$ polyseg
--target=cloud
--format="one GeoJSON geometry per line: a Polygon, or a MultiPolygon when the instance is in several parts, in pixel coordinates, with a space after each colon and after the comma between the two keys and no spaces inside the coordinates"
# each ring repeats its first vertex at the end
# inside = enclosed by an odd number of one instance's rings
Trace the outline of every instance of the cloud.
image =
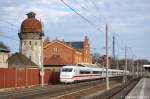
{"type": "MultiPolygon", "coordinates": [[[[148,40],[139,41],[140,37],[149,37],[150,27],[149,29],[150,21],[150,13],[148,13],[150,8],[150,1],[148,0],[92,0],[63,0],[75,9],[86,18],[94,24],[94,26],[92,26],[85,21],[68,8],[59,0],[27,0],[23,1],[19,0],[10,0],[12,1],[4,0],[0,0],[0,20],[2,24],[0,26],[0,30],[3,34],[12,36],[18,39],[17,33],[20,28],[21,23],[26,17],[26,13],[33,11],[37,14],[37,18],[44,23],[44,29],[46,36],[48,36],[52,39],[56,38],[56,37],[67,40],[83,40],[84,36],[87,35],[89,36],[91,45],[92,48],[96,48],[102,54],[104,50],[102,48],[104,45],[105,37],[104,39],[105,28],[105,24],[108,23],[109,25],[109,31],[110,39],[112,35],[116,33],[121,37],[123,41],[127,43],[126,45],[128,45],[134,48],[137,55],[141,57],[150,59],[150,57],[145,56],[144,52],[147,53],[149,49],[146,49],[148,40]],[[98,27],[101,27],[101,31],[95,29],[98,27]],[[142,54],[138,49],[138,48],[142,49],[142,54]],[[139,46],[138,43],[142,43],[139,46]]],[[[18,48],[19,44],[15,41],[15,45],[9,44],[12,49],[18,48]]],[[[118,41],[119,47],[124,45],[118,41]]],[[[2,41],[8,41],[8,39],[3,38],[2,41]]],[[[122,51],[117,52],[122,54],[122,51]]],[[[110,40],[110,46],[112,41],[110,40]]]]}

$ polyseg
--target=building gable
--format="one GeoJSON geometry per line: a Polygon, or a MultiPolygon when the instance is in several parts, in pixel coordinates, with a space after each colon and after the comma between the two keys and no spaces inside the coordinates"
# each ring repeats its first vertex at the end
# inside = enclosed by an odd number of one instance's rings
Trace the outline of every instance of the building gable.
{"type": "Polygon", "coordinates": [[[71,47],[66,45],[62,42],[58,41],[53,41],[49,43],[44,46],[44,65],[58,65],[71,64],[73,60],[73,57],[75,53],[74,54],[75,50],[75,49],[71,47]]]}
{"type": "Polygon", "coordinates": [[[55,40],[47,44],[42,48],[46,49],[48,47],[53,45],[54,44],[58,44],[72,50],[75,50],[73,48],[69,46],[64,43],[60,42],[62,41],[55,40]]]}

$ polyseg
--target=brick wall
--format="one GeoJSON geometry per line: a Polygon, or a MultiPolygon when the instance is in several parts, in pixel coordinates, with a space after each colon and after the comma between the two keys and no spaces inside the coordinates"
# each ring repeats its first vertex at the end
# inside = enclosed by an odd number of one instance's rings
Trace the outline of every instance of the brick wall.
{"type": "Polygon", "coordinates": [[[56,42],[57,43],[52,44],[47,47],[44,48],[44,58],[49,58],[53,56],[54,55],[58,55],[64,59],[67,63],[68,64],[74,64],[74,50],[67,47],[61,44],[56,42]],[[57,50],[59,51],[56,51],[57,50]]]}
{"type": "MultiPolygon", "coordinates": [[[[80,49],[80,51],[78,51],[74,48],[70,46],[65,44],[65,42],[60,41],[56,40],[49,42],[46,43],[48,44],[44,44],[44,59],[49,59],[54,55],[61,56],[59,57],[63,58],[63,61],[64,59],[66,63],[65,64],[70,64],[75,65],[79,63],[85,62],[90,63],[92,63],[92,59],[90,54],[89,47],[88,39],[85,39],[83,49],[80,49]]],[[[64,64],[59,64],[59,65],[63,65],[64,64]]],[[[50,64],[48,65],[52,65],[54,64],[50,64]]]]}

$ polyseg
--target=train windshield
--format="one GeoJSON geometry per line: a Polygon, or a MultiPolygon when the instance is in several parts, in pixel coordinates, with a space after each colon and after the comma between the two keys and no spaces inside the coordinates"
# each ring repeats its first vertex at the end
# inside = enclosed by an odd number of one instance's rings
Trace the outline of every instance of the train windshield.
{"type": "Polygon", "coordinates": [[[62,68],[62,72],[72,72],[72,68],[62,68]]]}

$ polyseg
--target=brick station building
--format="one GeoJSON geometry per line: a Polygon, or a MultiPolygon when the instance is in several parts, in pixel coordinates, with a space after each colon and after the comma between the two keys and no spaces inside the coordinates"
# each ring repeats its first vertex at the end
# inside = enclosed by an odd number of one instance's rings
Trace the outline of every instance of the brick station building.
{"type": "Polygon", "coordinates": [[[45,66],[64,65],[75,65],[79,63],[92,63],[92,57],[90,53],[89,41],[87,35],[84,40],[85,41],[69,42],[62,41],[55,39],[57,40],[49,41],[45,41],[44,44],[44,49],[43,47],[44,53],[44,64],[45,66]]]}
{"type": "Polygon", "coordinates": [[[20,53],[21,53],[31,60],[33,62],[39,66],[40,69],[43,62],[42,63],[42,59],[44,61],[44,65],[46,66],[63,65],[75,65],[79,63],[92,63],[92,58],[90,54],[89,47],[89,41],[87,35],[83,41],[73,42],[66,42],[58,40],[49,41],[45,41],[43,44],[43,38],[44,36],[42,24],[36,17],[36,14],[33,12],[29,12],[31,13],[27,13],[27,17],[22,23],[20,29],[20,33],[19,31],[18,35],[20,39],[20,53]]]}

